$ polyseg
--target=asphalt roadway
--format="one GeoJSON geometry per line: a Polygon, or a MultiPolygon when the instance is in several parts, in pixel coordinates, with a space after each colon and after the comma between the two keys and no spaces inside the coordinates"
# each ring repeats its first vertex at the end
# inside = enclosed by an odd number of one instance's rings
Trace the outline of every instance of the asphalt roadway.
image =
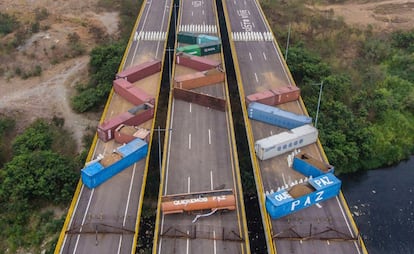
{"type": "MultiPolygon", "coordinates": [[[[272,239],[269,252],[286,253],[316,253],[320,254],[341,253],[363,253],[362,248],[357,240],[356,233],[340,199],[337,197],[277,220],[271,220],[264,209],[264,222],[270,224],[270,232],[266,232],[268,239],[272,239]]],[[[294,85],[284,65],[274,40],[270,41],[234,40],[234,55],[238,55],[234,66],[240,70],[239,77],[242,81],[245,96],[271,88],[294,85]]],[[[271,32],[255,0],[224,0],[227,11],[227,21],[231,32],[258,32],[262,33],[271,32]]],[[[305,177],[287,166],[287,153],[265,161],[261,161],[253,154],[258,166],[257,175],[262,182],[263,192],[273,190],[305,177]]],[[[284,129],[254,121],[249,119],[248,132],[252,132],[253,138],[250,142],[252,146],[256,140],[285,131],[284,129]]],[[[279,106],[283,109],[300,114],[305,114],[299,102],[291,102],[279,106]]],[[[322,160],[322,154],[317,145],[313,144],[301,149],[322,160]]],[[[259,193],[263,202],[264,193],[259,193]]],[[[242,97],[243,104],[245,108],[244,100],[242,97]]]]}
{"type": "MultiPolygon", "coordinates": [[[[72,215],[59,253],[131,253],[136,239],[136,229],[139,213],[139,203],[142,194],[146,159],[143,159],[126,169],[98,187],[91,190],[82,185],[78,199],[72,215]]],[[[143,3],[143,8],[136,32],[159,31],[167,33],[169,23],[170,9],[172,4],[171,0],[151,0],[143,3]]],[[[156,58],[162,60],[164,52],[165,38],[157,40],[134,40],[131,44],[123,67],[125,68],[156,58]]],[[[104,119],[108,119],[130,109],[133,105],[114,93],[107,110],[104,119]]],[[[161,79],[161,72],[160,72],[135,83],[139,86],[156,97],[161,79]]],[[[98,139],[93,156],[93,160],[100,154],[105,155],[111,153],[113,149],[121,145],[111,141],[105,143],[98,139]]],[[[152,121],[148,121],[142,125],[147,128],[152,128],[152,121]]]]}
{"type": "MultiPolygon", "coordinates": [[[[170,120],[167,127],[171,129],[166,147],[166,154],[164,161],[163,195],[186,193],[230,188],[235,190],[237,205],[236,211],[218,212],[207,217],[203,217],[194,222],[196,214],[161,214],[160,220],[155,223],[160,226],[156,253],[249,253],[249,248],[244,218],[244,213],[239,205],[242,201],[239,195],[241,188],[236,178],[235,154],[233,154],[232,133],[231,124],[229,120],[230,112],[224,112],[179,100],[172,99],[170,107],[170,120]]],[[[179,20],[181,25],[216,25],[216,21],[214,1],[197,1],[183,0],[180,4],[180,11],[179,20]]],[[[196,91],[222,98],[227,98],[225,87],[225,82],[196,89],[196,91]]],[[[176,65],[174,76],[196,72],[188,68],[176,65]]],[[[216,54],[208,57],[221,61],[220,55],[216,54]]]]}

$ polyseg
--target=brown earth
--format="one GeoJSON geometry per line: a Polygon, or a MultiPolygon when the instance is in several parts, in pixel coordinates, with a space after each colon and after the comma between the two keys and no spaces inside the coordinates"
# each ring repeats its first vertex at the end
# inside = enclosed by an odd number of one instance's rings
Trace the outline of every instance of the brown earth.
{"type": "MultiPolygon", "coordinates": [[[[88,126],[95,128],[100,117],[99,113],[77,114],[71,110],[70,97],[74,94],[76,84],[88,81],[88,65],[89,59],[88,52],[100,42],[111,37],[115,39],[118,35],[118,12],[106,12],[97,7],[98,0],[43,0],[39,1],[17,0],[1,0],[0,5],[1,12],[16,16],[22,25],[26,25],[35,21],[35,8],[46,8],[48,14],[46,18],[40,20],[40,31],[31,35],[16,49],[12,49],[8,51],[0,50],[0,65],[3,75],[0,76],[0,113],[16,118],[18,133],[37,118],[51,118],[55,116],[65,118],[65,127],[72,131],[80,149],[83,134],[88,126]],[[68,34],[77,34],[85,52],[79,56],[74,56],[68,43],[68,34]],[[42,72],[40,76],[23,79],[17,73],[17,69],[21,73],[29,73],[36,66],[41,66],[42,72]]],[[[14,38],[14,33],[0,38],[0,45],[4,45],[14,38]]]]}
{"type": "Polygon", "coordinates": [[[372,25],[374,29],[385,31],[391,31],[400,29],[405,30],[414,28],[414,0],[364,0],[362,1],[354,0],[352,1],[347,1],[343,4],[323,5],[318,5],[314,8],[327,11],[333,10],[335,16],[343,17],[344,21],[349,24],[359,26],[363,26],[372,25]]]}

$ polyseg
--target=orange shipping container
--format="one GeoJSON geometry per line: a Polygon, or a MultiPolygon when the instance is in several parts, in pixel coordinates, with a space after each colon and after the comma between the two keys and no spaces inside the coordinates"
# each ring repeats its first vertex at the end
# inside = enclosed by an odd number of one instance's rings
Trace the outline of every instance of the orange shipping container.
{"type": "Polygon", "coordinates": [[[184,89],[192,89],[205,86],[224,82],[224,80],[225,76],[223,71],[215,69],[212,69],[212,70],[183,75],[175,77],[174,81],[175,85],[175,87],[178,87],[184,89]]]}
{"type": "Polygon", "coordinates": [[[236,201],[234,195],[231,190],[231,194],[214,195],[210,196],[199,195],[195,193],[193,194],[180,194],[168,196],[163,196],[162,199],[161,209],[164,214],[168,214],[188,212],[210,210],[215,210],[213,209],[222,210],[236,210],[236,201]]]}

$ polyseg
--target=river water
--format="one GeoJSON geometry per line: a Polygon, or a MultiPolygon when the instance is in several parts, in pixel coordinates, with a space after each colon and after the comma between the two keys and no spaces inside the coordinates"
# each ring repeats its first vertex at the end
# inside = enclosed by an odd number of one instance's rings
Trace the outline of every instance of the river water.
{"type": "Polygon", "coordinates": [[[370,254],[414,254],[414,155],[408,160],[403,162],[393,167],[377,169],[355,174],[341,176],[339,177],[342,181],[342,189],[351,211],[363,237],[367,248],[370,254]]]}

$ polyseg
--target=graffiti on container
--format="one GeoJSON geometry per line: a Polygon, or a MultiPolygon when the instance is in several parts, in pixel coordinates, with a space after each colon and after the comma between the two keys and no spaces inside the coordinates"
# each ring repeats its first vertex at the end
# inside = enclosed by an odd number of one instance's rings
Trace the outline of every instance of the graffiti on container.
{"type": "Polygon", "coordinates": [[[206,197],[200,197],[198,198],[189,199],[179,200],[175,200],[174,199],[173,204],[178,206],[179,205],[184,205],[196,203],[208,202],[208,198],[206,197]]]}
{"type": "Polygon", "coordinates": [[[324,176],[318,179],[314,179],[314,183],[320,187],[323,187],[334,184],[334,182],[326,176],[324,176]]]}
{"type": "Polygon", "coordinates": [[[312,205],[313,204],[323,200],[324,199],[323,197],[324,191],[320,191],[318,192],[317,192],[314,198],[313,203],[311,200],[312,196],[307,196],[303,205],[301,205],[301,201],[302,200],[298,199],[292,202],[291,207],[291,211],[297,210],[300,208],[312,205]]]}
{"type": "Polygon", "coordinates": [[[242,28],[245,32],[251,32],[253,26],[249,18],[250,14],[250,11],[248,10],[238,10],[237,13],[241,18],[242,19],[240,23],[242,28]]]}

